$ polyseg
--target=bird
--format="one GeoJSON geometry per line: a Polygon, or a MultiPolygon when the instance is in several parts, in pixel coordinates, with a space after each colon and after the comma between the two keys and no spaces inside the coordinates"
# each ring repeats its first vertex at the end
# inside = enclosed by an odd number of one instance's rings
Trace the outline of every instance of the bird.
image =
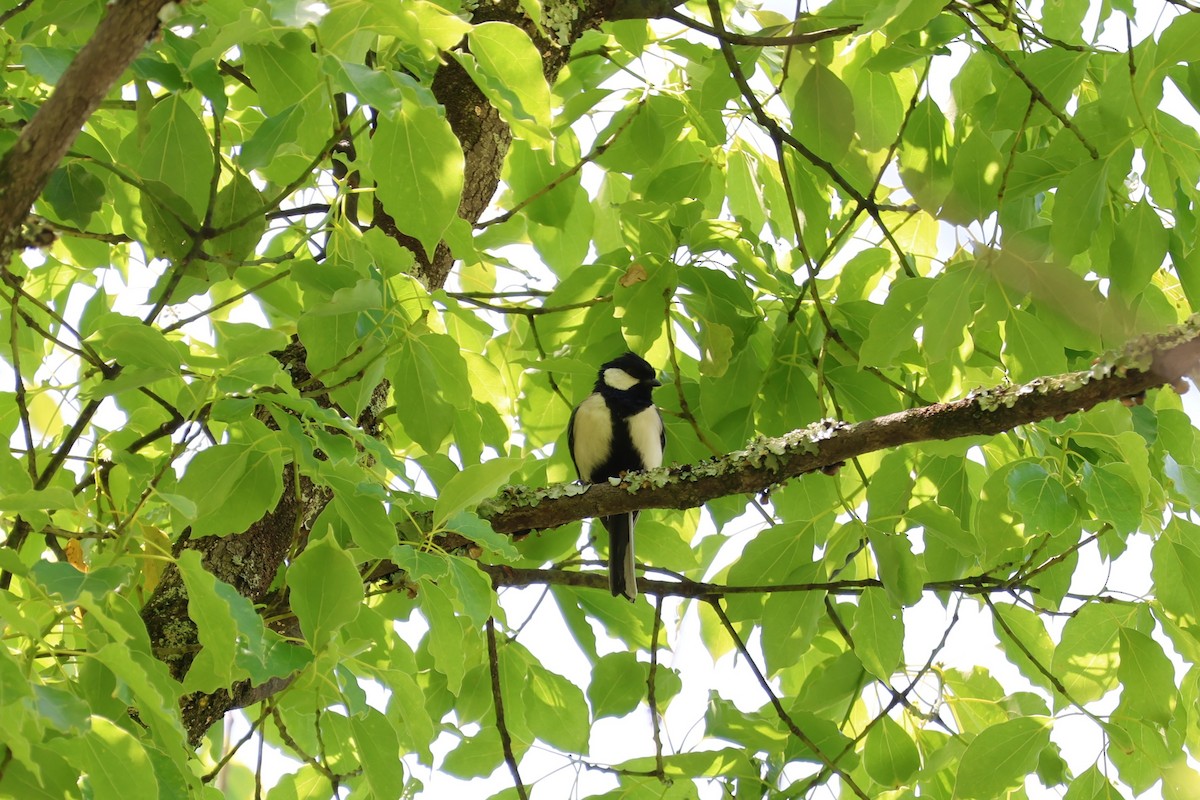
{"type": "MultiPolygon", "coordinates": [[[[652,390],[661,385],[652,366],[637,354],[627,352],[600,366],[592,393],[573,409],[568,426],[568,441],[570,454],[580,480],[588,484],[599,483],[628,472],[658,468],[662,463],[666,439],[662,418],[652,399],[652,390]]],[[[610,589],[613,596],[624,596],[632,602],[637,598],[633,536],[634,528],[638,515],[636,511],[600,518],[610,537],[609,558],[610,589]]]]}

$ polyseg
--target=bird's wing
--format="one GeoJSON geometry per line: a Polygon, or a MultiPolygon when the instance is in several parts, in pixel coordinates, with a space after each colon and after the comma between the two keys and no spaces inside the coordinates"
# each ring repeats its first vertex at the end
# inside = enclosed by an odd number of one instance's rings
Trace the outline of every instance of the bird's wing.
{"type": "Polygon", "coordinates": [[[575,456],[575,426],[576,416],[580,406],[576,406],[572,411],[569,419],[568,428],[568,443],[569,453],[573,464],[576,470],[577,475],[582,479],[580,472],[578,463],[575,456]]]}

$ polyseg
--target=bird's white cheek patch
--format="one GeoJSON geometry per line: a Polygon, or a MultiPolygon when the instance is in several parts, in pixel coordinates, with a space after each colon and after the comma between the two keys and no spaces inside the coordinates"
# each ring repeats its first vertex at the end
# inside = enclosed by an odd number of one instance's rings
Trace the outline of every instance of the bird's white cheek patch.
{"type": "Polygon", "coordinates": [[[579,406],[574,422],[574,457],[581,475],[585,480],[589,480],[592,472],[607,458],[611,445],[613,431],[611,417],[602,397],[594,394],[585,399],[579,406]]]}
{"type": "Polygon", "coordinates": [[[603,377],[605,384],[612,388],[622,391],[629,389],[636,385],[639,381],[620,368],[609,368],[604,371],[603,377]]]}
{"type": "Polygon", "coordinates": [[[629,417],[628,422],[631,438],[637,452],[641,454],[647,469],[658,468],[662,463],[662,432],[663,428],[661,417],[655,408],[649,407],[629,417]]]}

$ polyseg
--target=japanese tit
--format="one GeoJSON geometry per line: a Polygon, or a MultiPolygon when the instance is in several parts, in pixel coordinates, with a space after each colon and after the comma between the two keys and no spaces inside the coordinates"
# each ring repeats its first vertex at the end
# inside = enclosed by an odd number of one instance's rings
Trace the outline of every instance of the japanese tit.
{"type": "MultiPolygon", "coordinates": [[[[661,465],[665,443],[665,431],[660,414],[651,397],[652,390],[661,385],[652,367],[639,356],[628,352],[600,366],[593,392],[572,411],[568,432],[570,453],[580,479],[586,483],[599,483],[625,472],[653,469],[661,465]]],[[[631,512],[601,518],[610,536],[609,572],[611,593],[615,596],[623,595],[632,602],[637,596],[634,553],[633,530],[639,513],[631,512]]]]}

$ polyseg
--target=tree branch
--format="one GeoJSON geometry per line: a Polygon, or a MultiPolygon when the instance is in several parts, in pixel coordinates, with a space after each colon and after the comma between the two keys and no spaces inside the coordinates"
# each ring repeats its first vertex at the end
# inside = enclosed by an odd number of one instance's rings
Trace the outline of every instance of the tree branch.
{"type": "Polygon", "coordinates": [[[0,160],[0,263],[7,263],[22,221],[91,114],[158,28],[160,11],[169,0],[123,0],[110,4],[95,33],[63,73],[53,92],[23,129],[17,141],[0,160]]]}
{"type": "Polygon", "coordinates": [[[766,694],[777,715],[791,733],[819,759],[827,769],[838,775],[846,786],[857,796],[866,800],[869,796],[857,785],[852,776],[836,765],[836,761],[832,759],[800,728],[786,711],[755,661],[718,600],[714,599],[710,604],[728,634],[754,674],[757,681],[766,694]]]}
{"type": "Polygon", "coordinates": [[[506,763],[513,778],[516,791],[521,800],[528,800],[528,794],[521,778],[512,748],[511,738],[505,720],[499,673],[499,668],[494,619],[490,616],[486,623],[486,631],[492,691],[495,709],[496,721],[506,763]]]}
{"type": "Polygon", "coordinates": [[[550,528],[581,519],[655,508],[689,509],[720,497],[763,492],[790,479],[822,469],[828,469],[864,454],[924,441],[942,441],[971,436],[990,436],[1030,423],[1062,417],[1091,408],[1105,401],[1137,396],[1152,388],[1168,385],[1184,390],[1183,378],[1191,376],[1200,365],[1200,314],[1166,332],[1133,340],[1122,350],[1085,371],[1037,379],[1027,384],[977,391],[962,400],[923,406],[853,424],[824,420],[777,438],[758,437],[741,451],[702,462],[629,475],[620,485],[601,484],[584,487],[565,483],[538,490],[511,486],[480,507],[480,515],[488,519],[496,532],[511,533],[550,528]]]}

